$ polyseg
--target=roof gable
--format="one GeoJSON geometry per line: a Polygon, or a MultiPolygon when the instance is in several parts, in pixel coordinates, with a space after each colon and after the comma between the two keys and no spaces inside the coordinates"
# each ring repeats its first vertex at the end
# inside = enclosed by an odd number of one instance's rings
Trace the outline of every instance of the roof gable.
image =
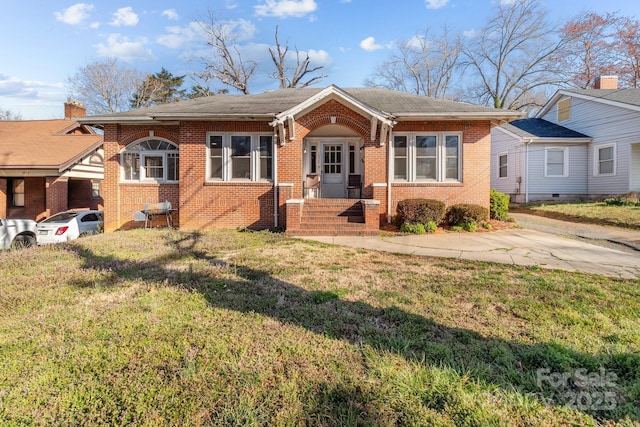
{"type": "Polygon", "coordinates": [[[618,107],[640,112],[640,89],[562,89],[557,91],[554,95],[535,116],[539,118],[544,116],[555,105],[564,97],[574,97],[586,101],[599,103],[618,107]]]}
{"type": "Polygon", "coordinates": [[[61,172],[101,146],[103,141],[103,137],[74,121],[66,120],[35,120],[33,121],[0,121],[0,168],[7,169],[54,169],[61,172]]]}

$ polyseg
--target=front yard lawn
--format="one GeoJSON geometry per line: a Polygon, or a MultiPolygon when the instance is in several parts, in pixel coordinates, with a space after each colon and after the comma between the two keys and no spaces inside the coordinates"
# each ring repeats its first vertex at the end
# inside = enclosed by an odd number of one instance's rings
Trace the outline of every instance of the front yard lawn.
{"type": "Polygon", "coordinates": [[[609,206],[602,202],[569,202],[565,203],[533,203],[519,206],[511,211],[517,212],[520,209],[524,209],[532,213],[544,216],[572,221],[582,221],[602,225],[608,225],[636,229],[640,229],[640,206],[609,206]]]}
{"type": "Polygon", "coordinates": [[[260,425],[288,426],[397,425],[454,426],[463,425],[640,425],[640,281],[530,268],[399,255],[312,243],[275,234],[226,231],[201,233],[164,230],[138,230],[87,237],[68,244],[0,253],[0,425],[260,425]]]}

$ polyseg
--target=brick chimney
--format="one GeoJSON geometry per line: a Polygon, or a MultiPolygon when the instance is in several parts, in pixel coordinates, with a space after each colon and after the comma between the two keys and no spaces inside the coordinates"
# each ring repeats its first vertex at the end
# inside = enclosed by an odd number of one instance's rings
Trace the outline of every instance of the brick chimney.
{"type": "Polygon", "coordinates": [[[594,89],[618,89],[618,76],[601,76],[595,79],[594,85],[594,89]]]}
{"type": "Polygon", "coordinates": [[[65,119],[73,119],[79,117],[86,117],[86,109],[84,105],[80,102],[69,99],[64,105],[65,111],[65,119]]]}

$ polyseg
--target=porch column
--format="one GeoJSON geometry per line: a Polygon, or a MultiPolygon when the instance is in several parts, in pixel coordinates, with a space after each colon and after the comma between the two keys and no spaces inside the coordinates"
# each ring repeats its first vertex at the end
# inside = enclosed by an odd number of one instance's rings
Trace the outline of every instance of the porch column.
{"type": "Polygon", "coordinates": [[[46,215],[50,216],[56,213],[64,211],[68,209],[68,178],[64,177],[45,177],[45,184],[46,200],[45,209],[46,215]]]}
{"type": "Polygon", "coordinates": [[[304,204],[304,199],[290,199],[286,201],[286,234],[296,235],[299,231],[301,227],[301,221],[302,211],[304,204]]]}
{"type": "Polygon", "coordinates": [[[286,229],[288,226],[287,221],[288,211],[287,201],[292,198],[293,188],[293,183],[279,183],[278,186],[278,223],[279,227],[286,229]]]}
{"type": "Polygon", "coordinates": [[[380,205],[380,201],[378,200],[366,199],[361,200],[364,215],[365,219],[365,228],[366,232],[370,232],[375,235],[379,230],[381,224],[380,205]]]}
{"type": "Polygon", "coordinates": [[[9,203],[7,199],[8,195],[7,186],[7,179],[1,178],[0,181],[0,217],[7,218],[7,207],[9,203]]]}

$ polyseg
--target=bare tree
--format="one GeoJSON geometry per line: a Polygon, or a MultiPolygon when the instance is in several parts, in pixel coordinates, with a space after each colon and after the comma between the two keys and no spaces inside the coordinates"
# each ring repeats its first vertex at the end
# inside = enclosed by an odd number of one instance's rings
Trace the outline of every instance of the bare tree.
{"type": "Polygon", "coordinates": [[[498,6],[495,15],[481,31],[481,35],[463,48],[464,59],[463,64],[465,70],[469,70],[471,75],[477,76],[477,80],[468,90],[475,101],[498,108],[521,109],[531,106],[536,98],[531,92],[539,91],[551,85],[558,85],[562,83],[559,71],[560,56],[566,39],[557,37],[553,27],[547,20],[547,12],[543,9],[539,0],[526,0],[498,6]]]}
{"type": "Polygon", "coordinates": [[[397,43],[397,51],[386,61],[376,68],[374,75],[365,80],[365,85],[372,86],[378,86],[432,97],[441,98],[451,97],[451,86],[461,53],[461,43],[458,34],[452,35],[445,26],[441,33],[431,36],[429,28],[423,34],[414,36],[410,41],[401,41],[397,43]]]}
{"type": "Polygon", "coordinates": [[[619,23],[616,39],[617,52],[619,56],[620,75],[623,84],[633,88],[640,88],[640,21],[629,18],[623,18],[619,23]]]}
{"type": "Polygon", "coordinates": [[[616,40],[616,26],[621,23],[621,19],[614,13],[607,13],[602,15],[595,13],[587,13],[566,23],[560,30],[561,35],[567,40],[564,58],[562,62],[564,72],[568,82],[572,86],[584,89],[593,87],[596,80],[599,76],[609,74],[618,74],[620,70],[617,64],[616,40]]]}
{"type": "Polygon", "coordinates": [[[249,94],[248,84],[258,65],[255,61],[243,59],[232,31],[225,25],[217,20],[213,14],[209,12],[208,19],[200,22],[201,26],[207,37],[207,44],[213,48],[213,54],[212,58],[201,58],[206,70],[196,75],[205,81],[217,80],[224,84],[232,87],[238,90],[244,94],[249,94]]]}
{"type": "Polygon", "coordinates": [[[72,76],[67,79],[67,83],[70,87],[70,94],[72,98],[84,104],[89,114],[101,114],[129,110],[130,102],[138,87],[144,81],[144,74],[121,63],[115,57],[101,61],[94,61],[81,68],[72,76]]]}
{"type": "Polygon", "coordinates": [[[0,108],[0,120],[4,120],[8,121],[13,120],[22,120],[22,116],[20,113],[16,113],[9,109],[6,109],[0,108]]]}
{"type": "Polygon", "coordinates": [[[268,48],[277,71],[272,74],[272,78],[279,80],[281,89],[288,88],[307,87],[327,77],[325,74],[312,77],[305,81],[302,81],[309,75],[325,67],[319,66],[311,67],[309,54],[307,52],[302,60],[299,50],[295,48],[296,65],[293,69],[293,73],[290,75],[291,67],[287,66],[289,49],[288,40],[283,48],[279,41],[278,32],[278,26],[276,26],[275,33],[275,49],[268,48]]]}

